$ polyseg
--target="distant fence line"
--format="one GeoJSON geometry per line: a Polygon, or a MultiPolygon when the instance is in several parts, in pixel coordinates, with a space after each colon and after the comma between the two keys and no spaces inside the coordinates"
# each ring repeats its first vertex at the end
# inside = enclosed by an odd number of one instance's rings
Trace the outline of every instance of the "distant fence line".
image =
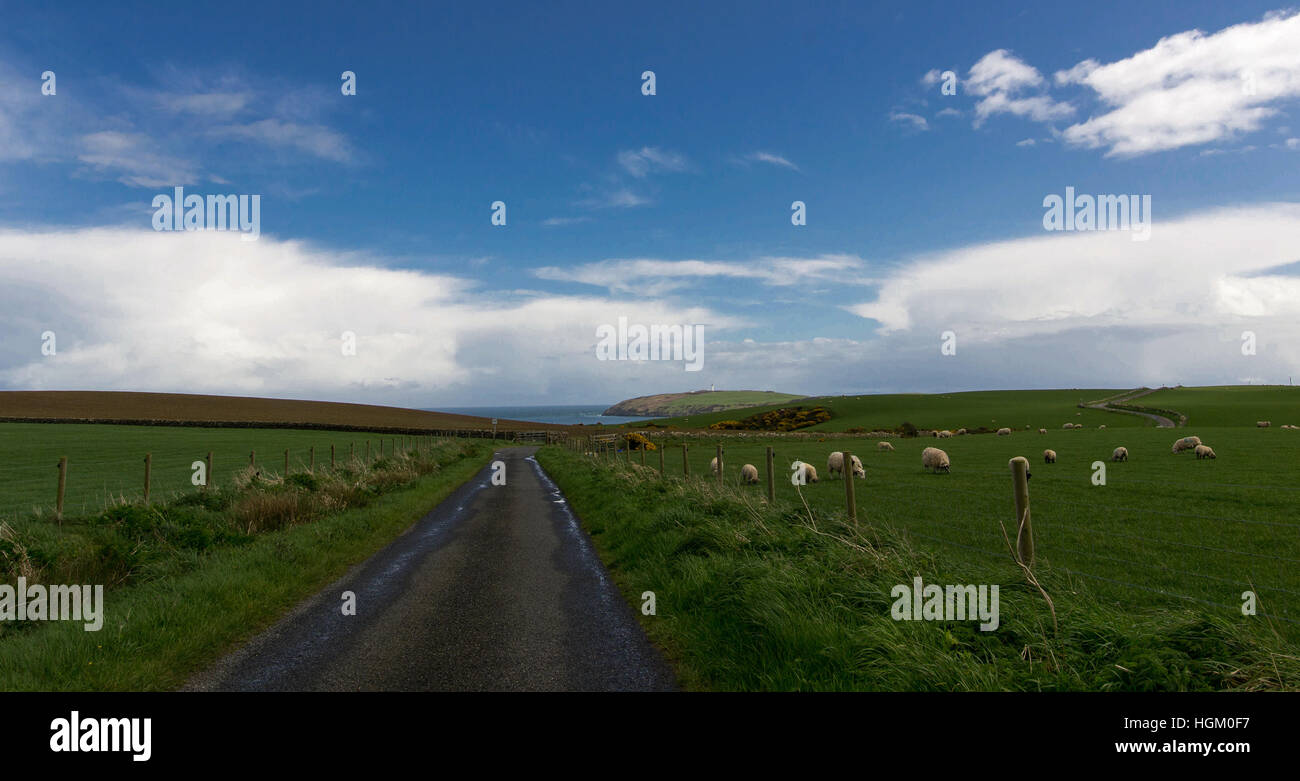
{"type": "Polygon", "coordinates": [[[335,431],[418,436],[434,436],[444,438],[462,437],[496,439],[511,441],[539,441],[551,443],[563,440],[568,435],[561,429],[517,430],[498,428],[439,428],[416,426],[377,426],[308,422],[206,421],[142,419],[0,417],[0,423],[33,423],[92,424],[171,427],[276,429],[335,431]]]}

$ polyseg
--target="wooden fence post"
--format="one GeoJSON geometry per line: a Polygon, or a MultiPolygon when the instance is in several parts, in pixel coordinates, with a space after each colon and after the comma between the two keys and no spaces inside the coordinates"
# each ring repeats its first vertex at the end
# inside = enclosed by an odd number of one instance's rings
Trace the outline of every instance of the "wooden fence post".
{"type": "Polygon", "coordinates": [[[255,457],[255,450],[250,451],[250,466],[255,468],[256,464],[255,457]]]}
{"type": "Polygon", "coordinates": [[[349,446],[349,466],[354,468],[355,464],[355,443],[350,441],[349,446]]]}
{"type": "Polygon", "coordinates": [[[151,484],[151,453],[147,453],[144,460],[145,466],[144,495],[144,501],[147,506],[150,502],[151,484]]]}
{"type": "Polygon", "coordinates": [[[335,444],[331,443],[330,448],[330,466],[331,470],[334,470],[336,465],[335,456],[335,444]]]}
{"type": "Polygon", "coordinates": [[[683,469],[684,477],[689,478],[688,445],[683,443],[682,447],[683,465],[683,469]]]}
{"type": "Polygon", "coordinates": [[[1034,561],[1034,545],[1029,507],[1028,482],[1029,464],[1025,457],[1019,456],[1011,459],[1009,463],[1013,479],[1017,520],[1017,535],[1016,539],[1017,551],[1021,561],[1026,567],[1032,569],[1034,561]]]}
{"type": "Polygon", "coordinates": [[[314,473],[315,464],[314,451],[314,446],[311,446],[309,450],[309,471],[314,473]]]}
{"type": "Polygon", "coordinates": [[[843,458],[842,465],[842,475],[845,479],[845,489],[847,513],[850,521],[857,525],[857,520],[854,479],[851,454],[848,450],[841,453],[843,458]]]}
{"type": "Polygon", "coordinates": [[[214,480],[214,474],[212,470],[213,459],[213,455],[212,451],[208,451],[206,459],[206,468],[205,481],[203,486],[203,490],[207,490],[212,484],[214,480]]]}
{"type": "Polygon", "coordinates": [[[775,500],[774,454],[772,446],[766,446],[766,457],[767,492],[769,505],[773,504],[775,500]]]}
{"type": "Polygon", "coordinates": [[[56,520],[61,524],[63,514],[66,482],[67,466],[68,461],[66,456],[60,458],[57,468],[59,473],[58,476],[56,506],[56,520]]]}
{"type": "Polygon", "coordinates": [[[719,485],[722,485],[723,481],[724,468],[723,455],[723,448],[721,444],[718,444],[716,448],[717,476],[719,485]]]}
{"type": "Polygon", "coordinates": [[[661,478],[665,475],[665,460],[663,443],[662,442],[658,448],[659,454],[659,470],[661,478]]]}
{"type": "Polygon", "coordinates": [[[285,448],[284,455],[284,464],[283,477],[286,478],[290,475],[290,450],[285,448]]]}

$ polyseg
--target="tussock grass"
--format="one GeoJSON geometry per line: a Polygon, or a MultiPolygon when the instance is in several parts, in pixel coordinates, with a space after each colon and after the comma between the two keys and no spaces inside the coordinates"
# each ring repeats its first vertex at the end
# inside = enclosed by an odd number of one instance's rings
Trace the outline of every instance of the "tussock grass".
{"type": "Polygon", "coordinates": [[[537,458],[566,494],[630,604],[639,605],[643,591],[656,592],[657,616],[640,616],[647,631],[674,662],[685,687],[724,690],[1255,690],[1300,688],[1300,656],[1295,645],[1272,633],[1243,630],[1241,622],[1193,608],[1161,605],[1138,608],[1113,602],[1045,563],[1034,573],[1054,602],[1060,630],[1054,631],[1049,606],[1011,559],[976,564],[915,536],[887,518],[852,526],[840,512],[817,502],[804,503],[787,482],[770,507],[763,491],[708,479],[659,478],[657,471],[599,462],[559,448],[543,448],[537,458]],[[974,621],[894,621],[892,587],[909,584],[919,574],[926,584],[997,584],[1000,588],[1000,627],[981,633],[974,621]]]}

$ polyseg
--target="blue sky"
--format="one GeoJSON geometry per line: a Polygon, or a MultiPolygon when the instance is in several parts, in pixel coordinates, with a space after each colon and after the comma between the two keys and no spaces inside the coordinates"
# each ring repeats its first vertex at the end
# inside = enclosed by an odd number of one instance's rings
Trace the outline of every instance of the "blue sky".
{"type": "Polygon", "coordinates": [[[0,277],[12,299],[1,319],[0,382],[4,387],[190,390],[428,405],[585,402],[712,385],[814,393],[1286,380],[1297,364],[1295,271],[1269,271],[1300,258],[1293,242],[1300,191],[1300,40],[1295,10],[1270,4],[1208,2],[1047,8],[1024,4],[741,3],[406,5],[237,4],[9,9],[0,47],[0,277]],[[261,194],[261,239],[235,245],[226,237],[161,235],[151,230],[152,198],[182,184],[188,192],[261,194]],[[706,323],[707,369],[596,361],[593,329],[621,315],[642,323],[706,323]],[[1045,233],[1042,200],[1070,185],[1079,192],[1151,195],[1154,231],[1150,243],[1113,235],[1045,233]],[[343,330],[358,334],[358,352],[340,366],[328,346],[343,330]],[[1233,352],[1241,330],[1260,330],[1260,354],[1233,352]],[[953,70],[958,94],[945,96],[927,73],[953,70]],[[956,332],[958,355],[940,356],[939,333],[956,332]],[[807,203],[807,226],[790,224],[793,200],[807,203]],[[356,72],[357,95],[340,94],[342,71],[356,72]],[[507,225],[492,226],[490,203],[505,201],[507,225]],[[655,71],[657,95],[642,95],[642,71],[655,71]],[[44,70],[56,73],[56,95],[40,94],[44,70]],[[40,352],[44,332],[58,334],[57,355],[40,352]]]}

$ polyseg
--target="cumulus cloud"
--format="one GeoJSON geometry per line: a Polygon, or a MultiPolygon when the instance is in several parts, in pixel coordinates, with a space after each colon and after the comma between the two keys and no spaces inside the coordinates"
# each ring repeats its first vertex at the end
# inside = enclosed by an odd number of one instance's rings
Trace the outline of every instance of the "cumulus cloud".
{"type": "MultiPolygon", "coordinates": [[[[1238,333],[1245,327],[1268,335],[1283,359],[1300,360],[1300,278],[1289,265],[1297,259],[1294,237],[1300,229],[1300,204],[1277,204],[1210,211],[1156,224],[1150,242],[1133,242],[1122,232],[1057,234],[975,246],[915,260],[900,266],[882,280],[877,300],[849,307],[855,314],[877,321],[880,334],[955,330],[966,343],[994,343],[1017,339],[1040,339],[1088,329],[1124,329],[1133,333],[1129,351],[1147,349],[1160,337],[1238,333]]],[[[1206,369],[1217,370],[1221,364],[1207,358],[1204,343],[1180,356],[1167,356],[1163,363],[1182,363],[1185,369],[1204,360],[1206,369]]]]}
{"type": "Polygon", "coordinates": [[[1300,96],[1300,11],[1289,14],[1271,14],[1259,22],[1235,25],[1210,35],[1195,29],[1160,39],[1153,47],[1122,60],[1104,65],[1089,59],[1055,75],[1058,84],[1076,84],[1091,88],[1110,110],[1064,130],[1067,142],[1091,148],[1106,147],[1108,155],[1130,156],[1210,142],[1259,129],[1264,120],[1279,113],[1276,102],[1300,96]]]}
{"type": "Polygon", "coordinates": [[[634,323],[707,324],[706,339],[740,322],[702,307],[591,296],[557,296],[480,291],[473,282],[455,276],[389,268],[355,255],[328,252],[263,236],[258,242],[241,242],[237,234],[222,232],[159,233],[112,228],[73,231],[0,232],[0,387],[28,389],[148,390],[305,397],[428,406],[431,400],[541,398],[572,397],[575,388],[626,392],[634,381],[681,381],[682,364],[666,362],[636,366],[595,360],[596,327],[624,316],[634,323]],[[57,355],[41,355],[41,333],[56,333],[57,355]],[[356,356],[344,356],[340,347],[344,331],[356,333],[356,356]]]}
{"type": "Polygon", "coordinates": [[[1004,112],[1038,121],[1051,121],[1071,115],[1075,110],[1071,104],[1056,101],[1046,94],[1023,94],[1029,91],[1041,92],[1047,83],[1038,71],[1004,48],[987,53],[970,68],[966,82],[966,91],[980,98],[975,107],[977,127],[990,117],[1004,112]]]}

